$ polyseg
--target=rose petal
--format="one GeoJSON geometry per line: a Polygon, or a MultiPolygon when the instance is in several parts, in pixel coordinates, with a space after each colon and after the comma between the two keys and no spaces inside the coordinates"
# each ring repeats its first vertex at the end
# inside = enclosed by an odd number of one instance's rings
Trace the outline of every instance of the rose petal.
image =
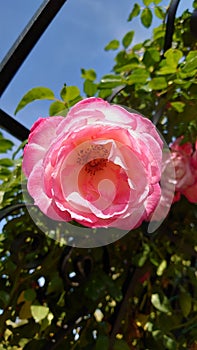
{"type": "MultiPolygon", "coordinates": [[[[57,212],[54,208],[52,201],[52,199],[48,198],[43,189],[42,178],[43,173],[42,160],[40,160],[35,166],[30,175],[28,179],[28,183],[27,185],[28,191],[30,194],[34,199],[34,204],[38,206],[41,211],[49,217],[55,220],[62,220],[62,218],[57,212]]],[[[70,219],[70,215],[66,213],[64,216],[64,220],[69,221],[70,219]]]]}

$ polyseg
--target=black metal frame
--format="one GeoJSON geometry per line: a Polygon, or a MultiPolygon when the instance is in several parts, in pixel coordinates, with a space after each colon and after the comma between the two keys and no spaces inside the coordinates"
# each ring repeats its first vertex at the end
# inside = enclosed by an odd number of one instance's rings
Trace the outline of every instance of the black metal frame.
{"type": "Polygon", "coordinates": [[[41,36],[53,19],[57,13],[66,1],[67,0],[45,0],[37,11],[33,16],[29,22],[15,42],[3,60],[0,66],[0,97],[12,79],[15,74],[22,64],[37,42],[41,36]]]}
{"type": "MultiPolygon", "coordinates": [[[[48,26],[54,18],[58,12],[67,0],[44,0],[41,5],[17,39],[5,57],[0,65],[0,96],[1,96],[22,64],[48,26]]],[[[11,134],[15,137],[22,141],[28,138],[29,130],[10,116],[7,113],[0,109],[0,126],[11,134]]]]}
{"type": "Polygon", "coordinates": [[[180,0],[172,0],[170,6],[168,10],[166,26],[166,30],[164,44],[164,52],[171,48],[172,40],[174,29],[174,23],[177,9],[180,2],[180,0]]]}
{"type": "MultiPolygon", "coordinates": [[[[53,19],[58,12],[67,0],[44,0],[42,4],[9,51],[3,60],[0,66],[0,96],[1,96],[20,67],[39,39],[53,19]]],[[[22,141],[28,138],[29,130],[10,116],[7,113],[0,109],[0,126],[15,137],[22,141]]],[[[166,28],[166,32],[164,46],[164,52],[171,47],[173,31],[174,31],[174,22],[176,13],[180,0],[172,0],[168,10],[166,28]]],[[[107,99],[110,101],[118,91],[116,91],[107,99]]],[[[121,90],[124,87],[120,87],[121,90]]]]}

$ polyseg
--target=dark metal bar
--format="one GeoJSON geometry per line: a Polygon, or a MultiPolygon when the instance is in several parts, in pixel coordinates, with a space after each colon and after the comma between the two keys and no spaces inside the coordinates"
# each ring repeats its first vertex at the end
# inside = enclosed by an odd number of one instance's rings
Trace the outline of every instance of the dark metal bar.
{"type": "Polygon", "coordinates": [[[43,33],[58,12],[63,5],[67,0],[45,0],[24,29],[7,54],[3,60],[0,66],[0,97],[5,90],[15,74],[22,64],[43,33]]]}
{"type": "Polygon", "coordinates": [[[172,43],[172,39],[174,30],[174,24],[176,13],[180,0],[172,0],[168,10],[167,18],[166,29],[164,45],[164,53],[169,49],[170,49],[172,43]]]}
{"type": "MultiPolygon", "coordinates": [[[[163,55],[167,50],[171,48],[172,43],[172,39],[174,30],[174,23],[177,9],[180,2],[180,0],[172,0],[169,7],[167,15],[166,30],[164,42],[163,55]]],[[[165,102],[162,107],[155,113],[152,119],[153,123],[156,125],[157,125],[164,111],[165,107],[165,102]]]]}
{"type": "Polygon", "coordinates": [[[18,139],[22,141],[26,140],[28,137],[30,131],[24,126],[17,121],[6,113],[6,112],[1,109],[0,110],[0,126],[5,130],[18,139]]]}

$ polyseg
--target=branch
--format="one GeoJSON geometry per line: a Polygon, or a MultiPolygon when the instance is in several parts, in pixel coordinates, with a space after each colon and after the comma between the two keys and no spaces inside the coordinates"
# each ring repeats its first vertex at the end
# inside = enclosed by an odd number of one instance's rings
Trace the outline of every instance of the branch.
{"type": "Polygon", "coordinates": [[[140,275],[140,271],[141,269],[135,267],[133,271],[129,270],[128,276],[125,282],[126,284],[128,280],[129,282],[125,292],[123,299],[118,308],[116,318],[113,325],[110,337],[110,343],[109,350],[113,350],[114,343],[116,338],[116,335],[119,331],[121,327],[122,320],[124,319],[125,314],[128,307],[129,299],[132,295],[134,289],[133,286],[136,285],[136,284],[139,279],[140,275]]]}

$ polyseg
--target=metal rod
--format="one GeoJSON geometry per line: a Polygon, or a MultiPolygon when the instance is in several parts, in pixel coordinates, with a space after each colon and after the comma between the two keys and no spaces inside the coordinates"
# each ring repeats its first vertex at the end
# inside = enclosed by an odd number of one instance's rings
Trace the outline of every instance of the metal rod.
{"type": "Polygon", "coordinates": [[[170,49],[172,43],[172,39],[174,30],[174,24],[176,13],[180,0],[172,0],[168,10],[167,17],[166,29],[164,45],[164,53],[169,49],[170,49]]]}
{"type": "Polygon", "coordinates": [[[22,141],[26,140],[28,137],[30,131],[24,126],[17,121],[6,113],[6,112],[1,109],[0,110],[0,126],[5,130],[18,139],[22,141]]]}
{"type": "Polygon", "coordinates": [[[67,0],[45,0],[41,5],[37,11],[19,36],[3,60],[0,66],[0,96],[1,96],[14,76],[17,71],[20,67],[43,33],[55,16],[63,5],[67,0]]]}

